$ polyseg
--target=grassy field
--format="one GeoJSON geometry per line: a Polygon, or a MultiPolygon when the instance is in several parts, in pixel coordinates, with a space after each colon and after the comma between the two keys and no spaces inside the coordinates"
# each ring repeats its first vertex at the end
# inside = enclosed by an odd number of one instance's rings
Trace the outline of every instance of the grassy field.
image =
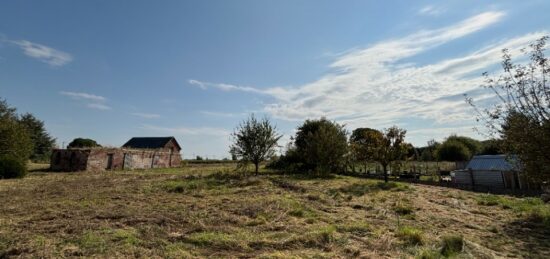
{"type": "Polygon", "coordinates": [[[0,257],[148,257],[183,258],[206,257],[316,258],[353,257],[378,258],[440,258],[447,256],[462,258],[550,258],[550,205],[544,205],[539,199],[489,195],[436,187],[398,183],[384,184],[378,181],[342,176],[319,179],[265,172],[259,176],[244,176],[233,171],[234,165],[216,164],[189,165],[184,168],[147,171],[92,173],[58,173],[34,172],[22,180],[0,180],[0,257]]]}

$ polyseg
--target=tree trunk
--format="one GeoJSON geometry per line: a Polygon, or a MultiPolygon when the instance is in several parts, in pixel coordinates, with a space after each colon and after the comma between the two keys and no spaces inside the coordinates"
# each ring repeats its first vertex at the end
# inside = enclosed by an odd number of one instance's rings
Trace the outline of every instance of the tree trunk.
{"type": "Polygon", "coordinates": [[[387,184],[388,181],[387,166],[388,165],[383,165],[383,168],[384,180],[387,184]]]}
{"type": "Polygon", "coordinates": [[[259,163],[255,163],[255,175],[258,175],[259,169],[259,163]]]}

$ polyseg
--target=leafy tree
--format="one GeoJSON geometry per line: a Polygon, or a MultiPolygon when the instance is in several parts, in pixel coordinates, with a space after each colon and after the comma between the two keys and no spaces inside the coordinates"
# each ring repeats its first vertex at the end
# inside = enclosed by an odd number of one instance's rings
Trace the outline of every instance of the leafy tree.
{"type": "Polygon", "coordinates": [[[350,137],[350,148],[354,158],[358,162],[364,163],[365,171],[366,171],[368,163],[373,161],[374,153],[378,151],[371,145],[369,143],[375,142],[382,138],[382,133],[376,129],[366,128],[356,128],[352,133],[350,137]]]}
{"type": "Polygon", "coordinates": [[[335,122],[330,121],[325,118],[315,120],[306,120],[302,125],[298,127],[295,140],[295,150],[306,169],[312,170],[316,173],[321,174],[325,174],[343,169],[346,163],[345,156],[347,153],[347,133],[343,126],[335,122]]]}
{"type": "Polygon", "coordinates": [[[470,159],[471,155],[470,151],[464,143],[456,140],[450,139],[452,140],[447,140],[441,144],[438,148],[436,152],[438,160],[443,161],[451,161],[455,162],[464,161],[470,159]]]}
{"type": "Polygon", "coordinates": [[[437,160],[436,156],[436,152],[437,148],[441,145],[440,143],[432,139],[427,142],[427,146],[425,147],[420,148],[420,160],[423,161],[433,161],[437,160]]]}
{"type": "Polygon", "coordinates": [[[238,126],[233,135],[234,142],[230,148],[232,154],[240,159],[241,164],[253,163],[255,167],[255,174],[258,174],[259,168],[259,164],[264,161],[273,156],[275,153],[278,141],[282,136],[277,133],[276,129],[267,118],[258,121],[253,114],[248,119],[244,121],[238,126]]]}
{"type": "Polygon", "coordinates": [[[55,143],[55,139],[51,137],[44,127],[44,123],[29,113],[22,115],[19,122],[26,127],[30,135],[34,148],[33,152],[30,158],[32,160],[39,160],[43,161],[48,159],[51,153],[51,149],[53,148],[55,143]]]}
{"type": "Polygon", "coordinates": [[[482,107],[476,104],[471,97],[467,97],[467,101],[478,111],[478,120],[484,123],[491,137],[497,135],[503,140],[504,151],[517,155],[522,163],[523,170],[529,177],[542,180],[550,180],[550,127],[550,85],[547,80],[550,76],[550,65],[548,59],[545,55],[548,36],[545,36],[530,45],[530,50],[521,49],[522,55],[529,56],[528,64],[514,63],[510,51],[506,49],[503,50],[502,64],[504,72],[496,78],[490,77],[488,73],[484,73],[485,79],[484,87],[491,90],[495,95],[494,104],[482,107]]]}
{"type": "Polygon", "coordinates": [[[5,99],[0,98],[0,120],[10,119],[13,120],[17,120],[16,108],[10,106],[9,105],[5,99]]]}
{"type": "Polygon", "coordinates": [[[498,139],[490,139],[481,142],[482,146],[482,148],[480,154],[483,155],[493,155],[502,154],[504,153],[502,140],[498,139]]]}
{"type": "Polygon", "coordinates": [[[406,130],[394,126],[384,130],[384,132],[373,133],[371,140],[365,143],[367,149],[371,150],[371,160],[378,162],[382,166],[384,174],[384,178],[385,182],[388,182],[387,168],[392,162],[401,160],[406,156],[407,152],[407,144],[404,140],[406,134],[406,130]]]}
{"type": "Polygon", "coordinates": [[[25,127],[19,123],[15,120],[9,119],[0,119],[0,157],[7,157],[15,159],[25,164],[31,155],[33,151],[33,144],[30,135],[25,127]]]}
{"type": "Polygon", "coordinates": [[[101,147],[101,145],[100,145],[94,140],[86,138],[76,138],[68,144],[67,148],[84,148],[97,147],[101,147]]]}
{"type": "Polygon", "coordinates": [[[445,140],[448,141],[456,141],[461,143],[468,148],[469,152],[471,156],[478,154],[481,151],[482,147],[481,142],[477,140],[473,139],[469,137],[463,136],[451,135],[445,140]]]}
{"type": "Polygon", "coordinates": [[[0,158],[7,158],[14,159],[25,165],[31,154],[33,149],[33,144],[27,129],[20,123],[19,123],[15,108],[9,106],[5,100],[0,100],[0,158]]]}

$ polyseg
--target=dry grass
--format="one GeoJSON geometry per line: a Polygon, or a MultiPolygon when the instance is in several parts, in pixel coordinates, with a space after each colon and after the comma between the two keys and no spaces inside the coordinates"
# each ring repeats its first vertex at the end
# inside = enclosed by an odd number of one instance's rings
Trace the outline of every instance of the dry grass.
{"type": "Polygon", "coordinates": [[[398,183],[384,184],[377,181],[340,176],[324,179],[272,174],[248,177],[234,172],[231,165],[214,164],[210,165],[194,165],[179,169],[162,169],[151,171],[92,173],[32,173],[25,179],[0,181],[0,257],[154,257],[177,258],[212,257],[251,257],[270,258],[315,257],[326,258],[343,257],[387,258],[406,257],[439,258],[450,250],[443,249],[456,242],[448,237],[461,237],[464,242],[462,251],[452,250],[453,254],[468,258],[514,257],[519,258],[550,258],[550,231],[545,220],[547,206],[534,199],[520,199],[503,196],[488,196],[457,190],[398,183]]]}

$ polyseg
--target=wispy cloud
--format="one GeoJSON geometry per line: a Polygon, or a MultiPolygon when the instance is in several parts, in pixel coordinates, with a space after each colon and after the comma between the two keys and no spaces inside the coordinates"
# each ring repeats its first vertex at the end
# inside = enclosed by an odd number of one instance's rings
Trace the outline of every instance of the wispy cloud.
{"type": "Polygon", "coordinates": [[[108,106],[104,104],[98,103],[91,103],[87,104],[87,107],[94,109],[103,110],[111,110],[111,107],[108,106]]]}
{"type": "Polygon", "coordinates": [[[161,118],[159,117],[162,117],[158,114],[148,113],[131,113],[132,115],[147,119],[161,118]]]}
{"type": "Polygon", "coordinates": [[[259,89],[253,87],[243,86],[234,85],[230,84],[218,83],[205,82],[193,79],[188,80],[188,84],[194,85],[204,90],[208,89],[209,88],[215,88],[224,91],[236,91],[249,92],[261,94],[268,94],[268,92],[263,91],[259,89]]]}
{"type": "Polygon", "coordinates": [[[78,92],[60,91],[62,92],[58,92],[62,95],[68,96],[74,99],[78,99],[81,100],[81,99],[93,101],[106,101],[106,98],[102,96],[91,94],[82,92],[78,92]]]}
{"type": "Polygon", "coordinates": [[[427,5],[418,10],[418,14],[422,15],[437,16],[441,15],[442,14],[446,11],[446,9],[441,7],[437,7],[432,5],[427,5]]]}
{"type": "Polygon", "coordinates": [[[59,94],[66,96],[72,99],[77,100],[86,104],[86,107],[93,109],[102,110],[111,110],[112,108],[106,104],[105,103],[108,99],[102,96],[88,93],[80,92],[60,91],[59,94]]]}
{"type": "Polygon", "coordinates": [[[37,59],[50,65],[56,67],[62,66],[67,64],[73,60],[73,58],[70,54],[41,44],[35,43],[25,40],[10,41],[22,49],[24,54],[30,57],[37,59]]]}
{"type": "Polygon", "coordinates": [[[167,133],[175,135],[200,135],[221,136],[230,136],[231,132],[227,130],[222,128],[202,127],[163,127],[145,124],[140,127],[143,129],[161,132],[167,133]]]}
{"type": "Polygon", "coordinates": [[[505,12],[484,12],[443,28],[419,31],[402,37],[384,41],[362,48],[355,48],[337,57],[330,66],[333,70],[315,81],[295,87],[275,87],[262,89],[228,84],[205,83],[197,80],[190,82],[204,89],[211,87],[223,90],[252,92],[271,96],[273,100],[267,100],[264,111],[279,119],[298,121],[323,116],[345,123],[351,128],[362,126],[381,128],[413,119],[431,120],[431,124],[414,128],[413,132],[420,135],[430,128],[442,134],[450,132],[449,127],[461,128],[474,124],[471,107],[466,104],[462,95],[468,91],[473,97],[488,98],[488,92],[476,91],[481,83],[481,72],[500,63],[501,49],[508,48],[515,54],[522,47],[548,33],[544,31],[532,33],[490,44],[467,55],[437,61],[429,64],[417,65],[404,60],[446,43],[480,31],[500,21],[505,16],[505,12]],[[224,90],[222,86],[231,85],[224,90]]]}
{"type": "Polygon", "coordinates": [[[206,115],[210,116],[227,117],[236,117],[245,115],[245,113],[229,113],[225,112],[207,111],[200,111],[200,113],[206,115]]]}

